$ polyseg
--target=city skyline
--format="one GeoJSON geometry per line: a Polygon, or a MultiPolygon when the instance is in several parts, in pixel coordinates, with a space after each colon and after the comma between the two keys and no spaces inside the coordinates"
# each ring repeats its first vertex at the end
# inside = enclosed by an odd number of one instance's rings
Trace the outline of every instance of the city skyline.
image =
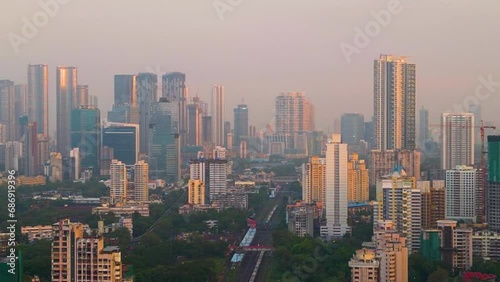
{"type": "MultiPolygon", "coordinates": [[[[369,12],[383,10],[388,3],[381,1],[359,5],[346,1],[318,6],[297,1],[286,10],[282,3],[242,5],[232,13],[227,13],[221,22],[211,4],[174,4],[155,2],[156,7],[150,16],[134,25],[126,20],[137,9],[144,8],[140,3],[124,2],[121,13],[108,14],[104,12],[113,4],[106,3],[100,10],[90,10],[92,5],[75,3],[61,7],[60,12],[28,44],[20,46],[20,52],[15,54],[6,36],[0,43],[0,48],[7,51],[0,56],[5,68],[0,69],[0,77],[12,80],[17,84],[26,83],[26,65],[39,63],[49,65],[49,105],[55,104],[55,78],[54,67],[58,65],[73,65],[79,67],[80,83],[89,85],[89,93],[100,96],[102,113],[111,110],[114,74],[154,71],[160,75],[174,70],[188,74],[187,84],[193,97],[196,93],[207,102],[214,81],[226,86],[226,113],[244,97],[249,107],[253,109],[250,119],[260,130],[271,120],[273,107],[265,97],[288,91],[305,91],[316,106],[318,127],[326,131],[333,129],[332,112],[338,117],[344,112],[359,112],[371,118],[371,105],[358,102],[370,99],[372,76],[369,66],[372,60],[382,53],[408,55],[419,67],[418,109],[422,105],[428,106],[431,120],[436,121],[441,113],[453,108],[455,104],[462,104],[468,95],[473,95],[477,86],[491,74],[493,82],[500,80],[500,68],[490,57],[500,46],[499,40],[491,40],[490,35],[482,26],[492,26],[500,20],[495,15],[500,3],[492,2],[470,7],[459,0],[450,3],[436,3],[436,8],[429,11],[425,3],[404,3],[404,9],[398,16],[394,15],[390,25],[385,29],[347,63],[338,45],[344,42],[352,44],[355,26],[361,29],[374,18],[369,12]],[[57,48],[48,48],[59,34],[66,34],[68,24],[76,24],[77,30],[69,47],[60,57],[57,48]],[[429,14],[430,21],[420,22],[418,30],[411,37],[411,41],[425,42],[434,41],[436,46],[442,46],[442,52],[436,52],[435,46],[410,43],[407,29],[423,11],[429,14]],[[142,40],[150,40],[156,44],[131,44],[126,35],[131,32],[140,33],[142,40]],[[195,46],[203,46],[208,38],[215,38],[206,51],[212,56],[194,56],[195,46]],[[200,20],[197,25],[175,14],[176,9],[189,11],[200,20]],[[305,44],[289,45],[298,34],[287,31],[289,26],[301,29],[305,44]],[[88,56],[102,58],[106,66],[96,68],[88,56]],[[170,34],[176,43],[165,42],[159,34],[170,34]],[[96,23],[90,24],[81,20],[95,14],[96,23]],[[269,33],[256,32],[262,25],[269,26],[269,33]],[[464,16],[478,18],[466,23],[460,20],[464,16]],[[464,56],[473,48],[479,48],[474,56],[464,56]],[[116,31],[113,43],[107,36],[111,30],[116,31]],[[193,29],[193,25],[204,28],[203,35],[193,29]],[[458,34],[447,32],[458,28],[463,31],[458,34]],[[260,42],[264,45],[257,49],[252,42],[260,42]],[[325,29],[323,18],[328,18],[330,23],[325,29]],[[144,52],[130,54],[133,50],[148,50],[144,52]],[[297,20],[296,14],[303,14],[303,20],[297,20]],[[237,40],[228,44],[226,37],[237,40]],[[309,27],[303,27],[302,22],[310,22],[309,27]],[[277,22],[268,20],[272,14],[277,22]],[[237,51],[227,53],[228,47],[237,51]],[[276,39],[274,33],[279,33],[281,38],[276,39]],[[89,50],[102,50],[100,54],[89,50]],[[436,95],[447,99],[435,99],[436,95]],[[441,38],[444,33],[448,34],[447,38],[441,38]],[[83,16],[75,17],[80,11],[83,16]],[[159,32],[159,26],[166,27],[159,32]]],[[[0,30],[5,36],[9,32],[20,32],[22,16],[31,16],[22,4],[12,2],[7,4],[3,18],[5,23],[0,30]]],[[[484,119],[499,122],[494,115],[494,105],[500,101],[498,95],[492,95],[486,100],[482,100],[484,119]]],[[[50,110],[50,135],[55,131],[55,110],[50,110]]],[[[36,3],[25,4],[34,11],[40,9],[36,3]]]]}

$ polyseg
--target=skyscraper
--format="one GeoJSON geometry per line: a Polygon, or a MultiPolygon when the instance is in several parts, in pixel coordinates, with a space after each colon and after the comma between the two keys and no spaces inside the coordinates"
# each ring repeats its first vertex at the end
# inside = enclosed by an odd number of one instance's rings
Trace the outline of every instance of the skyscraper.
{"type": "Polygon", "coordinates": [[[133,106],[137,106],[137,83],[136,85],[137,75],[114,75],[114,106],[122,106],[126,105],[133,106]]]}
{"type": "Polygon", "coordinates": [[[151,152],[149,160],[151,167],[150,171],[155,173],[156,176],[166,177],[167,182],[174,182],[178,181],[178,166],[179,168],[177,139],[178,133],[178,110],[177,103],[170,102],[166,98],[162,97],[159,102],[153,104],[151,125],[152,135],[152,143],[150,151],[151,152]]]}
{"type": "Polygon", "coordinates": [[[188,123],[187,110],[188,94],[188,90],[185,84],[186,76],[184,73],[176,72],[167,73],[162,76],[162,97],[173,103],[177,106],[177,119],[179,123],[179,133],[182,147],[187,144],[188,123]]]}
{"type": "Polygon", "coordinates": [[[9,80],[0,80],[0,123],[6,126],[6,137],[8,141],[15,141],[16,129],[15,127],[16,123],[15,121],[16,119],[14,115],[15,113],[14,102],[15,104],[15,95],[14,82],[9,80]]]}
{"type": "Polygon", "coordinates": [[[113,149],[113,154],[114,158],[128,165],[133,165],[137,162],[139,153],[139,134],[140,130],[138,124],[129,124],[109,123],[103,128],[102,146],[106,146],[113,149]]]}
{"type": "Polygon", "coordinates": [[[95,174],[98,174],[99,170],[98,166],[100,157],[99,156],[101,145],[101,128],[100,111],[90,106],[81,106],[80,108],[71,110],[71,148],[78,148],[81,156],[81,163],[82,169],[92,169],[95,174]]]}
{"type": "Polygon", "coordinates": [[[148,162],[140,161],[135,164],[134,171],[134,201],[141,203],[149,201],[148,192],[148,186],[149,180],[148,173],[149,175],[148,168],[148,162]]]}
{"type": "Polygon", "coordinates": [[[422,107],[419,112],[419,147],[421,148],[425,148],[425,144],[428,139],[430,138],[429,133],[429,112],[426,108],[422,107]]]}
{"type": "Polygon", "coordinates": [[[198,146],[202,144],[202,111],[201,106],[199,103],[199,98],[195,97],[197,98],[193,98],[193,103],[187,106],[188,117],[188,121],[187,145],[194,146],[198,146]]]}
{"type": "Polygon", "coordinates": [[[20,140],[24,132],[20,131],[20,116],[27,116],[28,106],[28,86],[25,84],[20,84],[15,86],[14,107],[14,114],[13,114],[15,121],[14,136],[15,140],[20,140]]]}
{"type": "Polygon", "coordinates": [[[488,136],[488,179],[487,184],[488,186],[486,200],[487,222],[490,229],[497,232],[500,232],[500,138],[499,134],[494,136],[488,136]]]}
{"type": "Polygon", "coordinates": [[[312,103],[308,100],[303,92],[291,92],[286,94],[282,94],[276,97],[275,104],[275,133],[280,134],[292,134],[298,131],[312,131],[314,128],[310,120],[315,118],[313,118],[314,111],[312,111],[312,103]]]}
{"type": "Polygon", "coordinates": [[[223,146],[225,138],[224,133],[225,112],[224,95],[224,86],[220,85],[214,85],[212,91],[211,107],[212,121],[213,124],[212,129],[212,145],[218,146],[223,146]]]}
{"type": "Polygon", "coordinates": [[[49,135],[49,122],[48,117],[49,113],[48,98],[48,65],[38,64],[40,65],[28,65],[28,107],[27,112],[30,121],[36,121],[38,125],[37,127],[38,133],[48,137],[49,135]]]}
{"type": "Polygon", "coordinates": [[[56,68],[57,75],[56,80],[57,112],[57,116],[56,120],[57,128],[57,146],[58,150],[62,155],[63,157],[68,156],[71,146],[70,134],[71,122],[71,110],[75,108],[74,100],[77,96],[77,71],[76,67],[62,67],[60,66],[56,68]]]}
{"type": "MultiPolygon", "coordinates": [[[[150,130],[151,112],[153,103],[157,101],[157,75],[152,73],[139,73],[137,76],[137,96],[139,112],[140,142],[140,153],[143,153],[147,155],[150,153],[150,130]]],[[[116,156],[116,150],[115,153],[116,156]]]]}
{"type": "Polygon", "coordinates": [[[416,65],[408,62],[406,57],[400,57],[389,55],[380,55],[379,59],[374,61],[374,113],[375,141],[376,145],[374,149],[383,150],[389,150],[406,149],[411,150],[415,149],[415,141],[416,119],[415,115],[416,107],[416,65]]]}
{"type": "Polygon", "coordinates": [[[326,166],[326,162],[325,158],[321,158],[317,156],[314,156],[309,159],[309,162],[302,165],[302,198],[306,203],[321,202],[324,206],[326,196],[325,192],[326,180],[325,172],[326,166]]]}
{"type": "Polygon", "coordinates": [[[340,135],[334,133],[333,140],[327,144],[326,155],[326,167],[325,171],[326,177],[326,183],[325,187],[326,201],[325,205],[326,211],[326,226],[321,226],[321,235],[328,240],[335,238],[340,238],[350,232],[350,228],[347,224],[347,215],[348,211],[347,206],[347,191],[348,187],[347,164],[348,160],[347,149],[347,144],[340,143],[341,139],[340,135]]]}
{"type": "Polygon", "coordinates": [[[342,115],[341,120],[341,129],[342,143],[350,145],[359,145],[360,141],[364,139],[364,117],[362,114],[354,113],[347,113],[342,115]]]}
{"type": "Polygon", "coordinates": [[[110,168],[110,195],[113,205],[118,203],[122,204],[126,203],[127,195],[127,185],[128,187],[127,174],[125,164],[115,159],[113,159],[110,168]]]}
{"type": "Polygon", "coordinates": [[[474,163],[474,123],[474,115],[471,113],[443,113],[442,116],[441,126],[442,130],[442,138],[441,142],[442,148],[442,169],[455,169],[456,166],[465,165],[473,165],[474,163]]]}
{"type": "Polygon", "coordinates": [[[82,106],[88,106],[89,104],[89,98],[88,85],[77,85],[77,95],[76,108],[80,108],[82,106]]]}
{"type": "Polygon", "coordinates": [[[239,146],[241,140],[249,137],[249,131],[248,133],[249,125],[248,106],[244,104],[240,104],[234,110],[234,121],[233,142],[233,146],[239,146]]]}
{"type": "Polygon", "coordinates": [[[41,166],[38,157],[39,157],[38,153],[37,128],[37,122],[29,123],[25,133],[24,146],[24,159],[25,157],[24,166],[24,174],[28,176],[36,176],[40,171],[41,166]]]}

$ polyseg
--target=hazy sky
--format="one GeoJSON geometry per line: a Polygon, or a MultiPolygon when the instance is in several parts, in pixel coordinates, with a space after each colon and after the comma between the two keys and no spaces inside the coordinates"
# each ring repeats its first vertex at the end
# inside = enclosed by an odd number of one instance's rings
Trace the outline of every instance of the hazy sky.
{"type": "MultiPolygon", "coordinates": [[[[78,66],[78,84],[88,84],[90,94],[98,96],[101,110],[105,114],[111,107],[113,99],[113,74],[145,72],[149,70],[162,72],[177,71],[186,72],[191,97],[197,94],[208,102],[212,84],[224,84],[226,92],[226,119],[233,122],[232,108],[244,98],[250,109],[250,122],[260,128],[273,119],[274,96],[282,92],[305,91],[316,105],[317,128],[333,130],[334,119],[346,112],[362,112],[368,120],[372,113],[373,60],[383,53],[408,56],[417,66],[417,106],[425,105],[431,112],[432,123],[437,123],[438,114],[460,103],[480,85],[478,78],[492,76],[492,80],[500,82],[500,39],[498,32],[500,25],[500,0],[473,1],[457,0],[400,0],[397,11],[386,26],[375,32],[368,45],[363,47],[347,62],[339,46],[343,42],[354,46],[355,27],[362,29],[374,18],[370,11],[387,10],[388,3],[397,1],[317,0],[113,0],[67,0],[38,32],[24,44],[19,45],[19,53],[15,53],[7,35],[12,32],[22,36],[23,16],[33,23],[33,15],[44,11],[39,4],[56,0],[25,1],[3,0],[0,11],[0,79],[11,79],[18,83],[26,83],[27,64],[49,64],[51,134],[55,129],[55,69],[57,65],[78,66]],[[234,3],[232,10],[224,12],[222,21],[213,4],[234,3]]],[[[481,102],[485,119],[499,122],[500,86],[494,86],[492,94],[481,102]]]]}

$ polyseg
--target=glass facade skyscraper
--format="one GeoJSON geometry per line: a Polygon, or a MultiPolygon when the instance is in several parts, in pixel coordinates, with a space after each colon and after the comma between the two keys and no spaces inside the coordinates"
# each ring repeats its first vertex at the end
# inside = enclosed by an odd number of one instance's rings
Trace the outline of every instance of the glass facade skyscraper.
{"type": "Polygon", "coordinates": [[[81,167],[84,169],[89,169],[91,168],[97,175],[100,156],[99,157],[101,144],[100,111],[92,107],[87,106],[83,106],[79,109],[73,109],[71,116],[71,148],[79,148],[79,150],[81,161],[81,167]]]}

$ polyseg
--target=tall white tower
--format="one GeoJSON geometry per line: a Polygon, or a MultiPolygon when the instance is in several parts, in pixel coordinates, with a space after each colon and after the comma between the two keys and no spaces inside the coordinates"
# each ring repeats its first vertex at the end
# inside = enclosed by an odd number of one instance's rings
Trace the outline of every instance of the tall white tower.
{"type": "Polygon", "coordinates": [[[463,165],[474,165],[474,113],[443,113],[441,126],[442,130],[442,138],[441,142],[442,146],[442,169],[454,169],[458,166],[463,165]]]}
{"type": "Polygon", "coordinates": [[[339,238],[350,232],[350,228],[347,224],[348,213],[347,200],[348,181],[347,170],[348,157],[347,144],[341,144],[340,134],[334,134],[331,141],[327,144],[326,157],[326,189],[325,187],[326,193],[326,226],[321,226],[321,235],[328,240],[335,238],[339,238]]]}
{"type": "Polygon", "coordinates": [[[212,92],[211,106],[212,114],[212,121],[213,125],[212,130],[212,139],[213,145],[218,146],[224,146],[224,125],[225,119],[224,115],[225,111],[224,96],[224,86],[220,85],[214,85],[212,92]]]}

